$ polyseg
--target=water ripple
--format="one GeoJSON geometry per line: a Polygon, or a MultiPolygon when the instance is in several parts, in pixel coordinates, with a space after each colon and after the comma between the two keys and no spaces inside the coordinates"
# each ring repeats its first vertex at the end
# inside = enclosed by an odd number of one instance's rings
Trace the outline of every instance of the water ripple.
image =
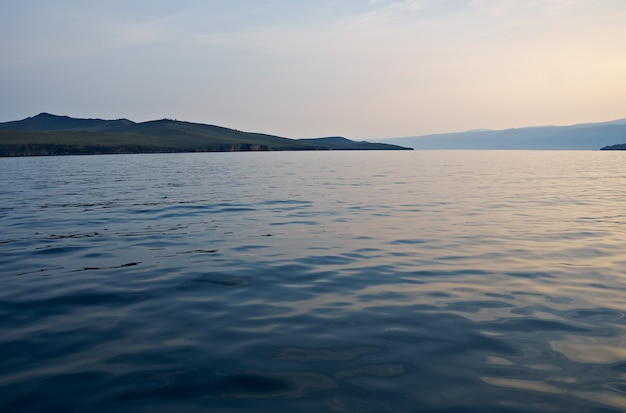
{"type": "Polygon", "coordinates": [[[605,412],[626,410],[626,294],[622,188],[626,165],[620,155],[595,152],[489,152],[335,153],[191,154],[0,159],[3,203],[0,209],[0,354],[0,410],[10,412],[274,411],[397,412],[533,412],[540,411],[605,412]]]}

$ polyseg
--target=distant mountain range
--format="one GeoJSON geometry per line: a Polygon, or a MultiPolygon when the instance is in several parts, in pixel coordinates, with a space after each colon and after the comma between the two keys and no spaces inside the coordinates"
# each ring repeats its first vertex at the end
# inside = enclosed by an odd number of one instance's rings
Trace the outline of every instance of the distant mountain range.
{"type": "Polygon", "coordinates": [[[537,150],[626,150],[626,119],[597,123],[580,124],[569,126],[546,126],[501,130],[477,130],[462,132],[376,140],[372,142],[354,141],[341,137],[329,137],[305,139],[294,139],[259,133],[245,132],[219,126],[165,119],[137,123],[127,119],[108,120],[98,119],[84,119],[42,113],[22,120],[0,123],[0,156],[26,156],[49,155],[129,153],[245,151],[368,150],[445,149],[514,149],[537,150]]]}
{"type": "MultiPolygon", "coordinates": [[[[608,146],[626,142],[626,118],[609,122],[581,124],[570,126],[546,126],[501,130],[478,130],[456,133],[436,134],[412,137],[397,138],[376,140],[376,141],[411,147],[415,149],[513,149],[536,150],[585,150],[604,149],[608,146]]],[[[617,147],[613,149],[621,149],[617,147]]]]}
{"type": "Polygon", "coordinates": [[[128,153],[188,152],[319,150],[408,150],[412,149],[386,143],[357,142],[341,137],[333,137],[306,139],[292,139],[266,134],[246,132],[218,126],[165,119],[136,123],[127,119],[108,120],[98,119],[81,119],[54,115],[47,113],[42,113],[22,120],[0,123],[0,156],[23,156],[128,153]]]}

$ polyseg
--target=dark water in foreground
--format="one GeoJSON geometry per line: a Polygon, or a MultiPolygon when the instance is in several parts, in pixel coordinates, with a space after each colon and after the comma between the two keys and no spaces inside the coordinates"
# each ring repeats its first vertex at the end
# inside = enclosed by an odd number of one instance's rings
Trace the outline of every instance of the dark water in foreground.
{"type": "Polygon", "coordinates": [[[549,412],[616,412],[626,410],[626,153],[614,152],[377,152],[189,154],[0,159],[0,412],[549,412]]]}

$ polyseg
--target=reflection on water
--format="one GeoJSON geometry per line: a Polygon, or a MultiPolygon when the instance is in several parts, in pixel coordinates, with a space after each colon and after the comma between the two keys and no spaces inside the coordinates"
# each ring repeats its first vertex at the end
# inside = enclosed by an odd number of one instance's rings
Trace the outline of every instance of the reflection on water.
{"type": "Polygon", "coordinates": [[[528,412],[535,411],[614,412],[626,410],[625,277],[624,155],[618,152],[429,151],[408,153],[367,152],[140,155],[1,159],[0,252],[0,410],[4,411],[229,412],[270,411],[403,412],[426,411],[528,412]]]}

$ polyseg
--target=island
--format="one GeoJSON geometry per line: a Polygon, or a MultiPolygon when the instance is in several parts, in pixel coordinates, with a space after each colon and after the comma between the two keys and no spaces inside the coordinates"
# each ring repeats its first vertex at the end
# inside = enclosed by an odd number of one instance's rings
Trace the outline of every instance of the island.
{"type": "Polygon", "coordinates": [[[618,144],[606,146],[603,147],[599,150],[626,150],[626,143],[621,143],[623,144],[618,144]]]}
{"type": "Polygon", "coordinates": [[[110,154],[198,152],[282,151],[347,150],[413,150],[410,148],[391,144],[356,141],[341,137],[332,137],[301,139],[294,139],[259,133],[247,132],[219,126],[168,119],[163,119],[136,123],[127,119],[108,120],[75,118],[44,113],[21,120],[0,123],[0,157],[62,155],[110,154]]]}

